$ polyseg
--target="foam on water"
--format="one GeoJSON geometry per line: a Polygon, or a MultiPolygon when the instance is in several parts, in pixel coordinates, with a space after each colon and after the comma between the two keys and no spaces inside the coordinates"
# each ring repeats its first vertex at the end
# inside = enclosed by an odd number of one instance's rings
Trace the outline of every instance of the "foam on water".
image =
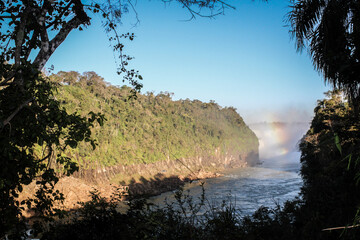
{"type": "MultiPolygon", "coordinates": [[[[241,213],[243,215],[247,215],[251,214],[261,206],[274,207],[277,202],[281,204],[296,197],[300,190],[302,184],[302,180],[298,174],[299,166],[298,161],[292,159],[287,162],[290,164],[283,164],[283,158],[273,159],[266,159],[274,164],[265,164],[262,166],[228,170],[223,177],[205,180],[205,191],[207,199],[215,205],[221,204],[223,200],[231,201],[241,213]],[[270,165],[276,166],[273,168],[269,168],[270,165]]],[[[196,199],[201,195],[201,188],[198,183],[194,183],[185,185],[185,190],[189,190],[191,195],[196,199]]],[[[153,201],[158,204],[164,201],[166,197],[170,202],[173,198],[171,193],[166,193],[154,198],[153,201]]],[[[287,154],[289,159],[299,154],[287,154]]]]}

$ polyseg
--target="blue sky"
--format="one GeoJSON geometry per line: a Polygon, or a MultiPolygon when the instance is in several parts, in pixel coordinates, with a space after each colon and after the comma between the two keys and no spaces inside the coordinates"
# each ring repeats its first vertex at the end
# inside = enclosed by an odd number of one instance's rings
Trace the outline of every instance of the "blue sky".
{"type": "MultiPolygon", "coordinates": [[[[119,27],[120,32],[134,32],[136,36],[134,41],[126,44],[126,53],[136,58],[131,62],[131,66],[139,70],[144,79],[142,92],[151,91],[155,92],[166,91],[174,93],[174,99],[198,99],[202,101],[215,100],[220,106],[234,106],[247,123],[261,121],[309,121],[317,99],[323,98],[323,92],[328,90],[322,78],[314,69],[310,59],[306,52],[302,54],[297,53],[284,21],[290,2],[282,0],[271,0],[267,3],[249,0],[233,1],[236,10],[227,9],[224,15],[218,16],[214,19],[200,18],[190,21],[188,12],[175,3],[165,6],[159,1],[150,1],[142,0],[137,3],[136,8],[141,22],[134,28],[135,17],[131,14],[125,15],[123,25],[119,27]]],[[[61,70],[90,71],[95,71],[113,85],[122,85],[121,77],[117,76],[114,55],[98,18],[94,17],[93,24],[82,32],[72,32],[62,45],[58,48],[47,65],[54,65],[56,72],[61,70]]]]}

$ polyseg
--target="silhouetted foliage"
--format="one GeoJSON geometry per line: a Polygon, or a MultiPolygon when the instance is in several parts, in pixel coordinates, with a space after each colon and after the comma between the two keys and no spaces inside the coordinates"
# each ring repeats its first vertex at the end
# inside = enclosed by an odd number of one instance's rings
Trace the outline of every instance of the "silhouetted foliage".
{"type": "Polygon", "coordinates": [[[21,71],[22,84],[14,83],[0,90],[0,99],[1,117],[12,118],[0,128],[1,159],[0,166],[1,171],[0,184],[1,189],[0,194],[0,231],[1,235],[16,222],[25,204],[31,206],[31,201],[19,203],[16,198],[22,190],[22,185],[27,184],[36,179],[41,186],[37,193],[34,207],[42,214],[54,214],[49,208],[52,204],[49,200],[54,198],[59,200],[63,197],[52,190],[53,186],[58,180],[52,168],[56,162],[62,165],[64,174],[70,174],[77,169],[77,164],[60,153],[68,147],[75,148],[79,142],[84,140],[91,143],[95,148],[95,142],[90,136],[90,129],[93,125],[94,121],[104,119],[101,115],[91,113],[90,117],[82,117],[75,113],[69,115],[53,96],[54,85],[35,70],[30,68],[31,72],[21,71]],[[17,111],[21,105],[21,111],[17,111]]]}
{"type": "Polygon", "coordinates": [[[354,108],[353,110],[358,114],[360,109],[360,62],[360,4],[357,0],[341,1],[337,0],[319,1],[297,0],[292,3],[290,12],[288,18],[291,25],[291,32],[296,41],[296,47],[301,50],[307,47],[312,58],[314,65],[318,71],[322,73],[326,82],[330,82],[335,88],[344,89],[354,108]]]}
{"type": "Polygon", "coordinates": [[[52,229],[44,235],[43,239],[65,239],[63,238],[80,239],[165,239],[234,239],[236,231],[233,230],[239,230],[238,225],[238,218],[234,208],[229,205],[224,205],[221,210],[216,210],[208,211],[206,215],[198,215],[199,211],[205,208],[205,198],[203,194],[199,199],[200,203],[195,203],[194,199],[187,193],[182,190],[178,190],[175,194],[176,201],[161,208],[147,203],[144,199],[133,200],[128,204],[129,208],[125,213],[120,213],[116,209],[116,203],[113,199],[109,202],[102,198],[95,192],[92,193],[92,201],[84,204],[82,208],[78,211],[78,217],[65,224],[56,224],[52,225],[52,229]]]}
{"type": "MultiPolygon", "coordinates": [[[[318,102],[311,128],[302,141],[300,147],[302,154],[302,167],[301,171],[304,181],[302,192],[304,203],[302,219],[304,226],[303,232],[317,239],[329,239],[327,235],[319,232],[321,228],[335,227],[356,224],[360,221],[354,217],[359,206],[359,157],[360,138],[359,131],[360,95],[360,50],[360,1],[339,1],[335,0],[325,1],[315,1],[297,0],[292,3],[292,9],[288,16],[292,34],[295,39],[298,50],[308,49],[316,69],[324,76],[325,82],[329,82],[333,85],[334,91],[328,93],[327,99],[318,102]],[[344,91],[344,96],[336,88],[344,91]]],[[[342,236],[345,240],[358,237],[358,229],[348,229],[342,236]]]]}
{"type": "Polygon", "coordinates": [[[343,226],[353,224],[355,215],[360,202],[360,188],[358,184],[360,167],[359,162],[360,157],[359,152],[360,147],[359,122],[351,113],[351,109],[339,91],[328,92],[328,98],[318,102],[318,105],[315,109],[315,115],[310,129],[302,141],[300,147],[302,154],[301,160],[302,164],[301,172],[304,182],[304,186],[301,193],[306,206],[302,209],[307,212],[309,218],[306,227],[315,231],[324,228],[343,226]]]}

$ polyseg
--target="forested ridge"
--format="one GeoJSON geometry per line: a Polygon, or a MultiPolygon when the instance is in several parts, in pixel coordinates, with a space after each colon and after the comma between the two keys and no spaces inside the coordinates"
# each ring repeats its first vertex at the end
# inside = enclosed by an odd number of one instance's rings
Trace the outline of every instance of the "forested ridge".
{"type": "Polygon", "coordinates": [[[158,94],[151,93],[133,95],[128,86],[117,87],[108,83],[94,72],[86,72],[82,74],[75,72],[60,72],[49,76],[51,80],[58,83],[59,87],[55,96],[69,113],[76,112],[81,115],[85,115],[89,112],[102,112],[106,120],[103,126],[95,126],[92,130],[93,136],[97,144],[96,148],[93,152],[90,143],[83,142],[76,148],[68,150],[65,154],[77,162],[81,168],[95,168],[120,164],[125,165],[143,163],[152,163],[158,161],[213,155],[219,151],[224,154],[230,153],[240,158],[240,153],[258,152],[258,141],[255,135],[244,122],[234,108],[230,107],[223,108],[214,102],[205,103],[198,100],[172,100],[172,93],[162,92],[158,94]]]}

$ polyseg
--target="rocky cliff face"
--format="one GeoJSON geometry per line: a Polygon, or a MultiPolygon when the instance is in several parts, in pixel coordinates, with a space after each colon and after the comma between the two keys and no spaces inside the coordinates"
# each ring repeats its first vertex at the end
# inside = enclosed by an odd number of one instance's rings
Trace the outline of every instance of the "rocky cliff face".
{"type": "Polygon", "coordinates": [[[253,150],[238,154],[227,153],[221,154],[217,149],[214,155],[204,156],[198,156],[191,158],[184,159],[184,158],[160,161],[154,163],[126,165],[119,165],[94,169],[89,169],[87,170],[83,169],[73,175],[74,177],[81,178],[88,182],[97,184],[111,181],[109,182],[128,184],[132,181],[136,181],[138,176],[145,178],[151,178],[157,176],[189,176],[199,171],[216,172],[220,172],[227,168],[233,168],[249,166],[253,166],[259,163],[259,154],[257,150],[253,150]]]}

